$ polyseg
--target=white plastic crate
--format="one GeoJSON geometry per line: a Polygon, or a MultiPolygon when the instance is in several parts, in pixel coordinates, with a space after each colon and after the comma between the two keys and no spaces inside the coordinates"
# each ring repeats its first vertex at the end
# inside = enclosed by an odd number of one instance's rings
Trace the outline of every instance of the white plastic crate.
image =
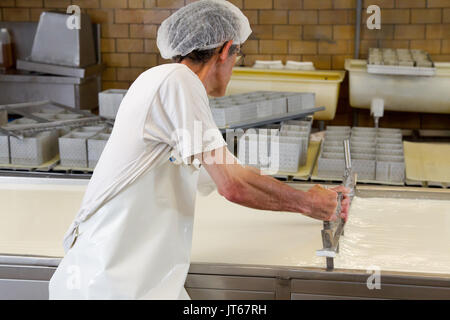
{"type": "Polygon", "coordinates": [[[326,131],[330,132],[331,131],[345,131],[349,133],[352,131],[351,127],[347,126],[327,126],[326,131]]]}
{"type": "Polygon", "coordinates": [[[288,121],[290,122],[283,123],[280,130],[280,136],[287,136],[296,137],[302,141],[300,141],[301,145],[299,165],[302,166],[306,164],[309,144],[309,140],[310,136],[312,122],[308,121],[288,121]]]}
{"type": "Polygon", "coordinates": [[[345,166],[344,153],[331,153],[321,152],[320,156],[318,160],[318,172],[319,176],[328,178],[333,179],[342,179],[345,166]]]}
{"type": "Polygon", "coordinates": [[[366,181],[392,182],[399,183],[403,182],[405,177],[402,138],[401,130],[397,129],[383,129],[356,127],[349,131],[349,128],[332,127],[327,129],[318,162],[318,175],[323,178],[338,179],[342,178],[343,170],[343,161],[344,156],[342,140],[350,138],[351,146],[352,168],[358,175],[358,179],[366,181]]]}
{"type": "Polygon", "coordinates": [[[378,144],[376,150],[377,157],[378,155],[397,156],[404,156],[404,152],[402,146],[403,145],[388,145],[378,144]]]}
{"type": "Polygon", "coordinates": [[[253,120],[257,118],[257,104],[253,103],[249,103],[242,105],[238,105],[235,107],[239,110],[238,113],[240,118],[240,122],[253,120]]]}
{"type": "Polygon", "coordinates": [[[256,114],[258,118],[262,118],[269,117],[273,115],[273,111],[272,102],[271,100],[262,98],[262,99],[257,100],[254,102],[256,105],[257,112],[256,114]]]}
{"type": "Polygon", "coordinates": [[[115,119],[122,100],[126,94],[128,90],[118,89],[109,89],[99,93],[99,112],[100,116],[111,119],[115,119]]]}
{"type": "Polygon", "coordinates": [[[405,177],[405,171],[404,156],[397,156],[377,154],[376,171],[376,179],[382,181],[404,182],[405,177]]]}
{"type": "Polygon", "coordinates": [[[262,92],[262,95],[267,99],[271,101],[272,110],[272,114],[275,115],[279,115],[284,114],[288,112],[287,103],[287,97],[286,93],[278,92],[262,92]]]}
{"type": "Polygon", "coordinates": [[[106,127],[100,125],[98,126],[87,126],[83,127],[73,130],[74,132],[83,133],[93,133],[98,134],[96,133],[104,132],[106,129],[106,127]]]}
{"type": "Polygon", "coordinates": [[[377,132],[380,133],[385,133],[398,134],[402,134],[402,133],[401,129],[391,128],[378,128],[377,132]]]}
{"type": "Polygon", "coordinates": [[[436,71],[428,53],[419,50],[399,49],[391,49],[387,48],[379,50],[374,50],[371,48],[368,59],[367,70],[370,73],[382,74],[399,75],[434,76],[436,71]]]}
{"type": "Polygon", "coordinates": [[[22,140],[11,136],[10,139],[10,143],[11,163],[18,165],[40,165],[50,160],[56,156],[58,152],[58,146],[57,142],[58,136],[58,131],[52,131],[42,132],[35,134],[25,134],[22,140]]]}
{"type": "Polygon", "coordinates": [[[100,133],[90,138],[89,137],[87,141],[88,151],[88,167],[91,168],[95,168],[102,153],[110,136],[110,134],[104,133],[100,133]]]}
{"type": "MultiPolygon", "coordinates": [[[[352,128],[351,129],[352,133],[363,132],[377,132],[377,129],[372,127],[354,127],[352,128]]],[[[349,126],[348,128],[350,128],[349,126]]]]}
{"type": "Polygon", "coordinates": [[[312,128],[312,117],[309,117],[303,120],[288,120],[283,122],[282,124],[289,125],[301,126],[308,127],[312,128]]]}
{"type": "Polygon", "coordinates": [[[237,152],[238,158],[242,163],[264,169],[275,171],[290,172],[294,173],[298,171],[299,166],[306,162],[311,123],[308,121],[295,121],[296,126],[293,123],[280,125],[283,130],[279,131],[280,126],[277,126],[273,129],[249,129],[244,136],[239,137],[237,152]],[[271,139],[274,135],[276,139],[271,139]]]}
{"type": "Polygon", "coordinates": [[[217,126],[222,127],[223,127],[230,124],[240,122],[241,120],[241,114],[240,107],[238,106],[218,106],[210,109],[214,120],[215,121],[217,126]]]}
{"type": "Polygon", "coordinates": [[[313,93],[290,93],[287,97],[287,104],[288,112],[290,113],[294,112],[298,112],[302,110],[311,108],[315,107],[315,94],[313,93]]]}
{"type": "Polygon", "coordinates": [[[4,135],[0,133],[0,164],[9,164],[11,160],[10,159],[10,145],[9,136],[5,135],[4,135]]]}
{"type": "Polygon", "coordinates": [[[247,165],[259,168],[266,168],[270,167],[270,135],[259,134],[255,133],[256,134],[246,134],[242,136],[238,139],[238,149],[237,156],[240,162],[247,165]]]}
{"type": "Polygon", "coordinates": [[[214,120],[219,127],[223,127],[234,123],[265,118],[277,115],[282,115],[288,112],[300,111],[305,108],[314,107],[314,94],[306,93],[278,92],[262,91],[234,95],[225,97],[210,99],[209,101],[214,120]],[[289,111],[289,105],[288,100],[289,98],[298,100],[293,108],[291,102],[291,111],[289,111]],[[240,111],[236,110],[241,107],[240,111]]]}
{"type": "Polygon", "coordinates": [[[271,144],[271,157],[273,158],[278,157],[278,165],[279,171],[286,172],[296,173],[298,171],[300,164],[300,160],[302,152],[304,153],[306,142],[304,139],[300,139],[297,137],[284,136],[280,136],[278,144],[271,144]]]}
{"type": "Polygon", "coordinates": [[[344,148],[342,144],[342,146],[337,146],[326,144],[324,142],[322,152],[329,153],[342,153],[344,152],[344,148]]]}
{"type": "Polygon", "coordinates": [[[272,99],[272,114],[277,115],[283,114],[287,113],[287,99],[284,97],[279,97],[281,98],[276,98],[272,99]]]}
{"type": "Polygon", "coordinates": [[[306,93],[301,93],[302,101],[302,105],[303,109],[315,108],[315,95],[314,93],[310,93],[304,92],[306,93]]]}
{"type": "Polygon", "coordinates": [[[84,168],[88,168],[88,160],[87,139],[95,136],[101,131],[102,127],[85,127],[72,131],[58,140],[59,146],[61,165],[67,167],[84,168]]]}
{"type": "MultiPolygon", "coordinates": [[[[292,137],[298,139],[298,144],[302,145],[301,146],[299,156],[299,166],[302,166],[306,164],[308,151],[309,143],[309,133],[305,132],[291,131],[284,131],[279,134],[283,137],[292,137]]],[[[298,170],[298,166],[297,168],[296,172],[298,170]]]]}
{"type": "Polygon", "coordinates": [[[356,153],[352,152],[351,156],[352,164],[352,170],[357,173],[359,179],[364,180],[375,180],[376,176],[375,174],[376,166],[376,156],[375,152],[371,153],[356,153]]]}
{"type": "Polygon", "coordinates": [[[364,140],[364,139],[368,140],[366,139],[372,140],[376,138],[377,137],[377,133],[376,132],[364,131],[361,131],[357,132],[352,132],[351,135],[352,139],[356,139],[355,138],[364,140]]]}

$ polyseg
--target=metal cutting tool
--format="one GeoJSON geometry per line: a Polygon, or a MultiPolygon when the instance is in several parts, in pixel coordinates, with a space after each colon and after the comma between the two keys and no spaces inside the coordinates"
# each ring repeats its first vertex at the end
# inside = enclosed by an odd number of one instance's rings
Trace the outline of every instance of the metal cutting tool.
{"type": "MultiPolygon", "coordinates": [[[[340,217],[341,209],[341,203],[344,195],[340,193],[338,195],[338,205],[335,213],[337,217],[336,221],[332,222],[328,221],[324,221],[323,225],[322,236],[323,248],[316,251],[316,256],[326,257],[327,270],[334,270],[334,259],[339,251],[339,242],[341,235],[344,235],[345,220],[340,217]]],[[[350,200],[350,204],[353,198],[356,184],[356,174],[354,174],[352,170],[350,146],[349,140],[343,140],[345,159],[345,164],[343,180],[343,186],[351,190],[349,194],[350,200]]]]}

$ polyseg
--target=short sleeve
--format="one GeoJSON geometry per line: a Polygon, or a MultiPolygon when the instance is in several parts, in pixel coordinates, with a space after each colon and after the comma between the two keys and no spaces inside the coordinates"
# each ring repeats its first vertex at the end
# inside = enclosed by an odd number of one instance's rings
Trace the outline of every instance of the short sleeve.
{"type": "MultiPolygon", "coordinates": [[[[171,145],[180,156],[184,160],[194,155],[221,148],[227,145],[223,138],[213,119],[210,109],[208,99],[205,88],[198,77],[184,66],[172,73],[161,85],[157,99],[162,110],[154,110],[160,115],[156,117],[163,123],[158,125],[160,134],[164,136],[167,143],[171,145]]],[[[155,121],[155,117],[150,117],[149,121],[155,121]]]]}

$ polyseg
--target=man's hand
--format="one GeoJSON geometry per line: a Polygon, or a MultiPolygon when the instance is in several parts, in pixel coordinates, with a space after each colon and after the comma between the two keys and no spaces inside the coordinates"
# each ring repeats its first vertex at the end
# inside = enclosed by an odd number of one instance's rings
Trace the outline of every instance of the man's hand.
{"type": "Polygon", "coordinates": [[[346,222],[348,215],[350,200],[348,194],[350,190],[342,186],[335,187],[331,189],[326,189],[320,185],[316,185],[307,192],[309,194],[311,201],[311,206],[310,211],[307,215],[311,217],[319,220],[330,221],[335,221],[337,218],[335,214],[338,204],[338,192],[343,194],[341,205],[341,216],[346,222]]]}

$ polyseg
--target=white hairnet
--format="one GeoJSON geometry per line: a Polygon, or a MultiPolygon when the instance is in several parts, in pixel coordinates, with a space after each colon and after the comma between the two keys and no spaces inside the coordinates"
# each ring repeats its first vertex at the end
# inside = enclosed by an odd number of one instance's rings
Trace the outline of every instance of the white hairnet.
{"type": "Polygon", "coordinates": [[[179,9],[169,17],[163,21],[158,31],[157,40],[157,45],[163,58],[169,59],[179,55],[185,56],[195,50],[206,50],[216,48],[220,46],[227,41],[233,40],[233,44],[241,44],[246,41],[252,31],[247,17],[235,6],[229,2],[224,0],[200,0],[179,9]]]}

